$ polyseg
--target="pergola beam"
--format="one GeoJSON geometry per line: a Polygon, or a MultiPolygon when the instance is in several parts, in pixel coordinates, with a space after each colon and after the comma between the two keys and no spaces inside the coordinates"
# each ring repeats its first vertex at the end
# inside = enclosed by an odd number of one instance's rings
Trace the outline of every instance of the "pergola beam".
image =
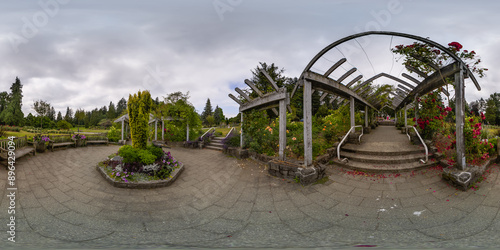
{"type": "MultiPolygon", "coordinates": [[[[247,78],[244,82],[251,88],[256,92],[259,97],[263,97],[263,93],[249,80],[247,78]]],[[[271,109],[275,115],[278,115],[278,111],[274,107],[272,108],[271,109]]]]}
{"type": "Polygon", "coordinates": [[[362,75],[358,75],[357,77],[352,80],[347,84],[344,86],[349,87],[351,86],[358,81],[363,77],[362,75]]]}
{"type": "Polygon", "coordinates": [[[343,58],[341,59],[337,62],[325,72],[326,73],[322,75],[326,77],[327,77],[336,69],[341,65],[346,62],[346,58],[343,58]]]}
{"type": "Polygon", "coordinates": [[[355,72],[356,72],[357,69],[356,68],[352,68],[352,69],[348,71],[338,79],[337,78],[337,82],[341,83],[344,80],[349,76],[355,72]]]}
{"type": "Polygon", "coordinates": [[[267,71],[266,71],[262,69],[260,71],[268,80],[276,91],[280,90],[279,89],[276,83],[270,76],[267,71]]]}
{"type": "Polygon", "coordinates": [[[376,108],[359,95],[349,88],[345,86],[330,78],[327,78],[322,75],[312,72],[305,72],[303,75],[304,79],[311,82],[312,86],[317,89],[319,89],[323,91],[328,92],[347,98],[354,97],[358,101],[365,105],[367,105],[375,110],[376,108]]]}
{"type": "MultiPolygon", "coordinates": [[[[460,70],[458,63],[454,63],[441,68],[439,71],[435,72],[425,79],[423,80],[421,84],[416,87],[412,91],[408,93],[404,100],[405,103],[411,103],[414,99],[416,95],[421,96],[447,84],[445,79],[452,76],[460,70]]],[[[402,108],[400,103],[397,109],[402,108]]]]}
{"type": "Polygon", "coordinates": [[[412,66],[408,65],[404,66],[410,71],[414,72],[420,76],[424,78],[426,78],[429,76],[425,73],[424,73],[418,69],[412,66]]]}
{"type": "MultiPolygon", "coordinates": [[[[283,99],[289,99],[285,90],[286,89],[280,89],[279,91],[267,94],[262,97],[258,98],[255,99],[250,102],[240,105],[239,112],[243,112],[250,109],[262,107],[260,106],[268,106],[278,102],[283,99]]],[[[289,104],[289,100],[287,104],[288,105],[289,104]]]]}

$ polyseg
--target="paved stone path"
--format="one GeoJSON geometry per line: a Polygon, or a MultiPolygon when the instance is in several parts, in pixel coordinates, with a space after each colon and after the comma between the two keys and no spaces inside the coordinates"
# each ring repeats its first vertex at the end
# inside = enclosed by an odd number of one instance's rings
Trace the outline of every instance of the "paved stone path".
{"type": "Polygon", "coordinates": [[[462,247],[481,246],[492,247],[500,244],[500,218],[498,214],[500,203],[500,183],[497,165],[493,165],[478,191],[462,192],[446,185],[440,178],[438,169],[425,170],[398,176],[363,175],[330,166],[328,170],[329,180],[322,184],[303,187],[295,183],[268,176],[264,165],[252,160],[239,160],[228,157],[217,151],[177,148],[171,150],[174,156],[185,164],[186,169],[172,186],[151,190],[134,190],[114,188],[105,181],[94,168],[96,163],[117,150],[118,146],[97,146],[48,152],[17,161],[16,243],[7,242],[8,204],[6,186],[7,170],[0,168],[0,218],[3,238],[0,243],[0,249],[19,248],[94,248],[127,247],[131,248],[168,247],[213,247],[217,248],[240,247],[324,248],[375,245],[383,247],[462,247]]]}

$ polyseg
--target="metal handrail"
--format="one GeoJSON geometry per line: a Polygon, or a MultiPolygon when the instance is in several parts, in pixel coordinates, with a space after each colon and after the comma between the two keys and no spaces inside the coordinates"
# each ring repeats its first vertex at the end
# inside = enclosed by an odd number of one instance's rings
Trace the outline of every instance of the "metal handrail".
{"type": "Polygon", "coordinates": [[[416,134],[420,140],[423,145],[425,149],[426,156],[425,158],[425,162],[423,162],[424,164],[427,163],[428,159],[428,150],[427,146],[423,140],[415,127],[411,126],[407,126],[406,132],[409,139],[411,140],[410,135],[408,133],[408,128],[413,128],[416,133],[416,134]]]}
{"type": "Polygon", "coordinates": [[[212,127],[208,129],[200,138],[203,140],[204,136],[213,129],[215,129],[215,127],[212,127]]]}
{"type": "MultiPolygon", "coordinates": [[[[352,126],[351,128],[343,138],[337,147],[337,154],[339,161],[340,159],[340,148],[343,143],[348,136],[351,132],[351,131],[357,127],[362,127],[360,128],[364,127],[362,125],[358,125],[356,126],[352,126]]],[[[361,131],[361,134],[358,139],[359,143],[360,141],[361,136],[363,136],[363,128],[361,131]]]]}
{"type": "Polygon", "coordinates": [[[236,127],[232,127],[230,131],[229,131],[225,137],[226,138],[232,133],[235,128],[236,127]]]}

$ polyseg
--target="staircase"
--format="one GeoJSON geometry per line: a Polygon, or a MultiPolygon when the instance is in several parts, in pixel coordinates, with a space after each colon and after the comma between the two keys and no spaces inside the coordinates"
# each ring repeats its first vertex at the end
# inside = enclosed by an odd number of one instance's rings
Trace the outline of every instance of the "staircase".
{"type": "Polygon", "coordinates": [[[381,120],[383,121],[379,121],[379,125],[382,126],[395,126],[395,122],[391,120],[381,120]]]}
{"type": "Polygon", "coordinates": [[[205,148],[210,149],[222,151],[223,149],[223,145],[222,140],[226,137],[212,137],[212,138],[209,144],[205,146],[205,148]]]}
{"type": "Polygon", "coordinates": [[[413,145],[409,142],[408,138],[405,134],[401,134],[395,127],[385,126],[380,126],[371,133],[363,136],[360,144],[356,143],[347,143],[340,148],[340,161],[336,156],[332,163],[342,167],[365,172],[402,172],[415,170],[417,169],[430,167],[439,163],[433,159],[433,155],[429,153],[429,160],[423,164],[421,160],[425,160],[425,150],[422,144],[413,145]]]}

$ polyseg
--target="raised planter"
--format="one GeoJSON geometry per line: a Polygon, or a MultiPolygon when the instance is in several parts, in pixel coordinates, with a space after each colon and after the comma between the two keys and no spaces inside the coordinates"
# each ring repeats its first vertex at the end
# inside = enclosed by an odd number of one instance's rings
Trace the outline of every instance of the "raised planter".
{"type": "Polygon", "coordinates": [[[455,167],[452,167],[442,160],[440,161],[443,166],[449,166],[443,170],[442,178],[449,183],[463,191],[467,191],[470,185],[476,181],[485,171],[487,167],[489,167],[492,163],[497,162],[498,156],[489,159],[484,163],[480,166],[469,166],[464,170],[460,170],[455,167]]]}
{"type": "Polygon", "coordinates": [[[158,180],[143,182],[129,182],[117,181],[111,178],[102,167],[96,166],[97,171],[102,175],[105,180],[113,186],[119,188],[142,189],[148,189],[164,187],[171,185],[178,177],[184,169],[184,164],[180,163],[181,165],[177,168],[172,171],[170,178],[163,180],[158,180]]]}
{"type": "Polygon", "coordinates": [[[223,148],[223,153],[237,158],[240,159],[244,159],[249,157],[249,151],[246,149],[242,149],[239,147],[229,147],[227,148],[223,148]]]}
{"type": "Polygon", "coordinates": [[[306,185],[311,184],[321,179],[325,176],[325,167],[319,164],[315,164],[311,167],[304,168],[303,166],[296,163],[280,161],[274,160],[268,161],[269,168],[268,173],[273,176],[293,180],[302,184],[306,185]]]}

